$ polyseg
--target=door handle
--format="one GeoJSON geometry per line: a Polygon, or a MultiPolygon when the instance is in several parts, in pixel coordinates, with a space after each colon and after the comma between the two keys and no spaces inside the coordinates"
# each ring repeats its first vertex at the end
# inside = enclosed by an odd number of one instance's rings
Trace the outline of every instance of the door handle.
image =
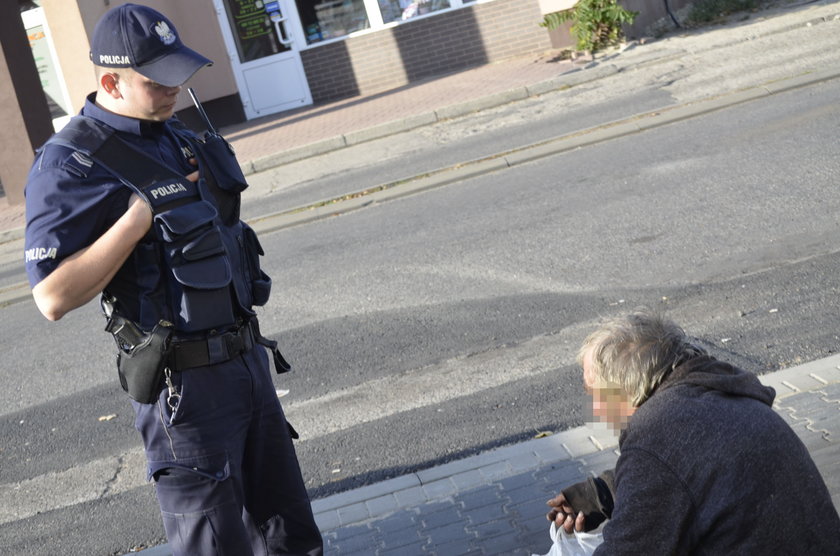
{"type": "Polygon", "coordinates": [[[276,28],[278,39],[285,47],[289,48],[292,46],[293,40],[287,37],[285,31],[285,26],[283,22],[286,22],[286,17],[278,19],[274,23],[276,28]]]}

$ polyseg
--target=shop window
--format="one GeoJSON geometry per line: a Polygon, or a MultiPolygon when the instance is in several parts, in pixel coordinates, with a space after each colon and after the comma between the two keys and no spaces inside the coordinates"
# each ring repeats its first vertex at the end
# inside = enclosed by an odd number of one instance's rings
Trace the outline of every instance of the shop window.
{"type": "Polygon", "coordinates": [[[363,0],[296,0],[302,26],[308,44],[316,43],[321,41],[345,36],[356,31],[369,28],[370,24],[363,0]]]}
{"type": "Polygon", "coordinates": [[[426,14],[451,7],[450,0],[378,0],[384,24],[396,21],[405,21],[417,16],[426,14]]]}
{"type": "Polygon", "coordinates": [[[288,48],[278,37],[279,30],[277,25],[272,21],[262,1],[246,0],[226,0],[225,4],[240,60],[243,63],[288,50],[288,48]]]}
{"type": "Polygon", "coordinates": [[[366,29],[379,29],[384,24],[397,23],[421,16],[452,8],[459,8],[473,4],[478,0],[295,0],[306,41],[310,45],[331,39],[341,38],[354,32],[366,29]]]}

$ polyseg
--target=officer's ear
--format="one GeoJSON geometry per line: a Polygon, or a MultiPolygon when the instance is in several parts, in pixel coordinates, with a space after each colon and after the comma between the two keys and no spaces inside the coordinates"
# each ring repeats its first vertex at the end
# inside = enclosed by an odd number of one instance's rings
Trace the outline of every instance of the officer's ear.
{"type": "Polygon", "coordinates": [[[121,98],[122,96],[118,88],[120,78],[119,74],[112,72],[102,72],[99,76],[99,84],[101,89],[107,93],[107,94],[115,99],[121,98]]]}

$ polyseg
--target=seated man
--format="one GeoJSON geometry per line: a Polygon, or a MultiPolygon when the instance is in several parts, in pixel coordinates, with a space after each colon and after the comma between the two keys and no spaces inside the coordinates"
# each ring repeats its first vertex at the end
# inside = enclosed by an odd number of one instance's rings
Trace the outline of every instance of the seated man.
{"type": "Polygon", "coordinates": [[[568,532],[589,530],[607,518],[603,532],[604,541],[594,554],[840,554],[840,519],[823,480],[803,443],[772,407],[775,391],[762,385],[754,375],[717,360],[689,342],[683,330],[674,323],[644,310],[605,323],[586,339],[578,355],[587,391],[592,395],[593,414],[620,431],[620,455],[614,471],[568,488],[548,503],[552,508],[547,517],[568,532]]]}

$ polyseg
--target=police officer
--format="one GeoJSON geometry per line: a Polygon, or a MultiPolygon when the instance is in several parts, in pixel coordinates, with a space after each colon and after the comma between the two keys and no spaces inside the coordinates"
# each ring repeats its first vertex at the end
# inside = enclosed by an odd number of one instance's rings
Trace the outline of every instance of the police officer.
{"type": "Polygon", "coordinates": [[[175,27],[164,15],[143,5],[126,4],[108,11],[95,26],[90,49],[99,85],[79,114],[39,150],[26,187],[26,266],[36,304],[45,317],[54,321],[102,293],[102,304],[117,345],[119,378],[131,398],[148,460],[148,478],[154,481],[167,536],[174,554],[322,554],[322,544],[292,444],[294,430],[287,424],[273,385],[268,354],[273,353],[278,373],[286,366],[275,345],[260,334],[253,306],[267,302],[271,282],[258,265],[262,252],[255,234],[239,217],[239,193],[247,186],[228,145],[217,135],[196,136],[172,117],[182,83],[211,61],[182,44],[175,27]]]}

